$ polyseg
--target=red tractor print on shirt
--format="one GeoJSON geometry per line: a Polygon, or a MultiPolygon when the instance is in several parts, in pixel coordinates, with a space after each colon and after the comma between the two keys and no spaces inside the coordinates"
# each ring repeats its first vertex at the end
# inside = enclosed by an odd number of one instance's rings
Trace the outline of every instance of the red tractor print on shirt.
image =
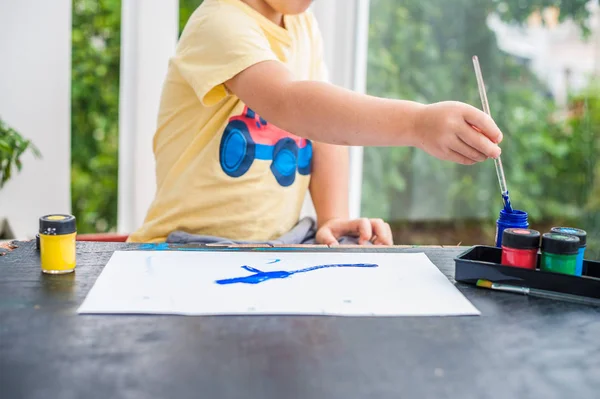
{"type": "Polygon", "coordinates": [[[255,159],[271,161],[271,170],[275,178],[280,185],[286,187],[292,185],[295,180],[296,171],[302,175],[309,175],[311,171],[312,149],[312,143],[308,140],[293,135],[269,123],[246,106],[242,115],[231,117],[221,139],[219,156],[221,167],[226,174],[232,177],[241,177],[248,171],[255,159]]]}

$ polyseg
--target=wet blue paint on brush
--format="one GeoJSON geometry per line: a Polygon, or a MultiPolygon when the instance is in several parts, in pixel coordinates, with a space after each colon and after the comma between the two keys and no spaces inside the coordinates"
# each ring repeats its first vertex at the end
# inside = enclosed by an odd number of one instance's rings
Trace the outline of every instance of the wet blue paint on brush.
{"type": "Polygon", "coordinates": [[[304,273],[316,270],[328,268],[353,267],[356,268],[373,268],[379,266],[376,264],[367,264],[359,263],[357,264],[332,264],[315,266],[293,271],[269,271],[265,272],[249,266],[243,266],[241,268],[254,274],[249,276],[218,280],[214,282],[220,285],[226,285],[239,283],[250,284],[258,284],[265,281],[276,279],[285,279],[295,274],[304,273]]]}
{"type": "Polygon", "coordinates": [[[504,206],[504,210],[508,213],[512,213],[513,211],[510,200],[509,193],[507,190],[506,192],[502,194],[504,206]]]}

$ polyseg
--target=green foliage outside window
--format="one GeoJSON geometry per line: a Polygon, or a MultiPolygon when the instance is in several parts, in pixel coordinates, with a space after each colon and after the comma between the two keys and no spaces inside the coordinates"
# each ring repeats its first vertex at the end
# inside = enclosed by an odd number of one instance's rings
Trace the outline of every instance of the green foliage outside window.
{"type": "MultiPolygon", "coordinates": [[[[561,118],[547,88],[530,70],[525,61],[504,53],[498,47],[495,34],[487,25],[488,15],[497,10],[506,22],[522,23],[541,6],[560,5],[561,20],[571,17],[582,26],[582,38],[589,32],[585,23],[587,19],[586,0],[564,2],[534,1],[434,0],[430,1],[406,0],[401,2],[388,0],[372,0],[368,62],[368,91],[372,94],[431,103],[444,100],[460,100],[481,108],[471,57],[477,54],[481,61],[493,117],[504,133],[502,158],[513,203],[528,212],[533,221],[550,220],[574,221],[585,227],[590,216],[600,214],[600,205],[598,201],[600,164],[596,155],[600,144],[600,93],[597,83],[591,82],[588,90],[570,98],[570,117],[561,118]]],[[[432,216],[451,220],[474,218],[490,221],[490,227],[501,206],[501,198],[492,160],[470,168],[439,161],[415,149],[401,148],[370,148],[365,150],[363,194],[363,214],[384,217],[393,221],[426,219],[432,216]]]]}
{"type": "Polygon", "coordinates": [[[83,233],[112,231],[116,228],[117,214],[118,168],[118,131],[121,0],[73,0],[72,42],[72,114],[71,118],[72,150],[72,170],[71,174],[72,204],[73,212],[78,220],[78,231],[83,233]]]}

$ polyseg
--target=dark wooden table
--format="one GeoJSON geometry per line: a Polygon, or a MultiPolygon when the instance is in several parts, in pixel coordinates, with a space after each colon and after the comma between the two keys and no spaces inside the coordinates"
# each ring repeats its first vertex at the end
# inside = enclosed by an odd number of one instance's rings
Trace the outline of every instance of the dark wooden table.
{"type": "MultiPolygon", "coordinates": [[[[373,318],[317,317],[191,317],[165,316],[77,316],[76,311],[114,250],[136,248],[128,244],[78,243],[78,266],[75,274],[60,276],[43,276],[39,269],[39,258],[32,243],[21,243],[19,248],[0,258],[0,397],[4,399],[25,398],[208,398],[261,398],[344,398],[600,398],[600,312],[597,308],[484,290],[460,284],[459,288],[483,314],[479,317],[373,318]]],[[[461,249],[422,248],[398,250],[425,253],[451,280],[454,272],[454,258],[461,249]]]]}

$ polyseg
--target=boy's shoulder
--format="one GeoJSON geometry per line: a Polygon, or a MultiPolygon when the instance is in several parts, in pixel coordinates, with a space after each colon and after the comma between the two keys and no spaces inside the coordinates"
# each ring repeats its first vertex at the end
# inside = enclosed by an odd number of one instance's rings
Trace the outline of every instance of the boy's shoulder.
{"type": "MultiPolygon", "coordinates": [[[[199,25],[207,25],[223,28],[230,28],[235,26],[239,23],[245,23],[261,25],[267,21],[265,17],[240,0],[204,0],[200,6],[193,12],[188,21],[186,28],[193,28],[199,25]]],[[[313,29],[316,25],[316,19],[312,10],[309,9],[300,14],[287,16],[287,20],[306,28],[313,29]]]]}
{"type": "Polygon", "coordinates": [[[216,23],[228,25],[236,21],[237,18],[252,19],[244,9],[247,6],[239,0],[204,0],[200,6],[194,11],[187,22],[186,27],[205,22],[212,21],[216,23]]]}
{"type": "Polygon", "coordinates": [[[192,13],[185,26],[178,42],[178,52],[188,47],[197,45],[201,41],[207,44],[207,39],[215,45],[226,45],[233,40],[240,40],[241,37],[245,37],[251,32],[260,32],[260,25],[241,5],[247,6],[239,0],[204,0],[202,4],[192,13]],[[235,3],[239,1],[240,4],[235,3]]]}
{"type": "Polygon", "coordinates": [[[212,50],[230,48],[234,46],[242,46],[250,44],[249,49],[258,47],[269,48],[271,40],[287,44],[297,40],[310,40],[311,46],[319,49],[320,37],[320,31],[315,17],[312,11],[308,10],[300,14],[286,16],[287,32],[240,0],[205,0],[202,4],[196,9],[189,19],[182,33],[177,46],[177,53],[180,54],[201,47],[205,50],[209,48],[212,50]]]}
{"type": "Polygon", "coordinates": [[[299,14],[291,16],[288,16],[288,19],[294,20],[303,27],[307,29],[312,29],[316,28],[317,24],[317,20],[312,10],[308,8],[307,10],[299,14]]]}

